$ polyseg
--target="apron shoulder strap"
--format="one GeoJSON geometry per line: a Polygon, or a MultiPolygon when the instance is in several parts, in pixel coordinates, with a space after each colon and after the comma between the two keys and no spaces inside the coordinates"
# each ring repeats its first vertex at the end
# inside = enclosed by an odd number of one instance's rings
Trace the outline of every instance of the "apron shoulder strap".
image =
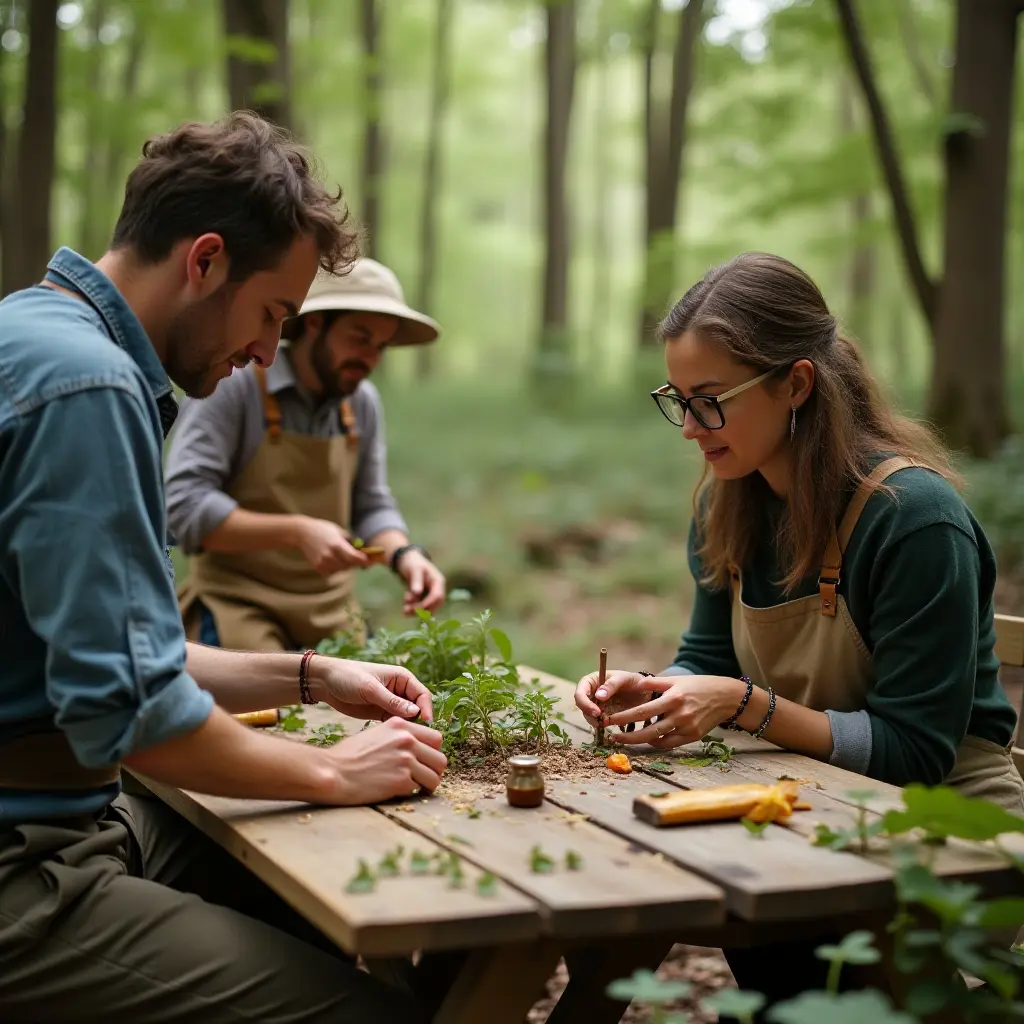
{"type": "Polygon", "coordinates": [[[282,417],[277,397],[269,393],[266,381],[266,370],[261,366],[255,366],[255,372],[260,389],[265,421],[270,439],[276,443],[280,436],[282,428],[282,417]]]}
{"type": "Polygon", "coordinates": [[[355,416],[350,400],[346,398],[341,401],[339,408],[340,419],[346,435],[349,449],[358,448],[359,438],[355,416]]]}
{"type": "Polygon", "coordinates": [[[843,554],[868,500],[880,484],[895,472],[919,464],[905,457],[894,457],[881,462],[860,484],[848,505],[838,530],[833,530],[827,547],[818,581],[822,616],[835,617],[837,609],[837,590],[840,580],[843,554]]]}

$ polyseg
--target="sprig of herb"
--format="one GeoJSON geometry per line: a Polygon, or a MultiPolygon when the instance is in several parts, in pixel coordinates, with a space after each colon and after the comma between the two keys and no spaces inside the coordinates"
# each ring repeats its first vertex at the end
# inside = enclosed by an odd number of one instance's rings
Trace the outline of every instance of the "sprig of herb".
{"type": "Polygon", "coordinates": [[[329,722],[313,729],[312,735],[304,741],[309,744],[321,747],[331,747],[345,736],[345,728],[340,722],[329,722]]]}
{"type": "Polygon", "coordinates": [[[678,764],[690,767],[704,767],[716,763],[723,764],[727,763],[735,752],[735,749],[722,740],[716,738],[709,734],[702,738],[702,746],[700,755],[696,756],[677,759],[678,764]]]}

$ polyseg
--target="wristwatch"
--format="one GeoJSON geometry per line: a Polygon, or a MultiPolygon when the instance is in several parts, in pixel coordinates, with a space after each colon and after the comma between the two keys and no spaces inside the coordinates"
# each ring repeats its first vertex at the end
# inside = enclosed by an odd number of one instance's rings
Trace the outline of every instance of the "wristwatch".
{"type": "Polygon", "coordinates": [[[410,551],[415,550],[420,552],[427,560],[432,561],[428,552],[425,548],[417,544],[407,544],[397,548],[391,556],[390,567],[393,572],[398,573],[398,563],[403,556],[410,551]]]}

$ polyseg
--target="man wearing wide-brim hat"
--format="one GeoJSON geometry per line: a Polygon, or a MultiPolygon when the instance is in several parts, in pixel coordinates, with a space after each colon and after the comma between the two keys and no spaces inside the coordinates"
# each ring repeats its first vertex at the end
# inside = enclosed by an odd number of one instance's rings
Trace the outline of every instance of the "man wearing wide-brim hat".
{"type": "Polygon", "coordinates": [[[318,275],[300,311],[283,332],[287,341],[270,367],[248,365],[220,382],[211,398],[184,401],[165,466],[169,528],[192,563],[178,595],[189,638],[224,647],[257,650],[309,648],[341,629],[361,633],[361,619],[354,595],[354,572],[380,561],[405,581],[404,612],[437,609],[445,598],[445,578],[422,547],[410,543],[409,531],[388,485],[383,409],[378,391],[368,380],[387,346],[431,343],[440,335],[437,323],[406,305],[398,278],[382,264],[364,257],[345,276],[318,275]]]}

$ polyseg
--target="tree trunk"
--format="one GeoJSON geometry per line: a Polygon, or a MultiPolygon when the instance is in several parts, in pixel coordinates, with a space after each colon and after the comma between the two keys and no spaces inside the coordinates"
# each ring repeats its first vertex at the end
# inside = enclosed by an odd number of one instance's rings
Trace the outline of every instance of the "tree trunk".
{"type": "MultiPolygon", "coordinates": [[[[444,120],[450,89],[449,69],[452,25],[452,0],[437,0],[434,45],[434,52],[427,148],[424,173],[424,188],[421,211],[420,242],[420,272],[417,302],[419,310],[429,313],[433,308],[437,253],[437,225],[438,203],[441,181],[441,148],[444,120]]],[[[419,376],[426,378],[432,371],[434,345],[421,345],[417,354],[417,368],[419,376]]]]}
{"type": "Polygon", "coordinates": [[[952,81],[951,114],[945,138],[946,183],[943,284],[939,294],[935,336],[935,360],[928,412],[954,446],[984,457],[990,456],[1010,430],[1004,381],[1005,258],[1010,150],[1019,0],[962,0],[957,4],[955,62],[952,81]]]}
{"type": "MultiPolygon", "coordinates": [[[[874,245],[863,237],[872,212],[872,196],[867,188],[857,193],[849,203],[852,252],[849,267],[849,320],[864,349],[869,349],[874,341],[872,329],[872,311],[875,276],[874,269],[876,254],[874,245]]],[[[853,91],[855,84],[844,72],[840,84],[840,125],[843,136],[855,133],[857,129],[857,118],[853,91]]]]}
{"type": "MultiPolygon", "coordinates": [[[[121,188],[129,170],[129,157],[134,164],[134,153],[125,146],[124,141],[110,135],[103,153],[103,161],[100,177],[101,181],[118,183],[115,203],[107,191],[105,203],[109,214],[103,228],[104,236],[98,240],[104,248],[109,245],[111,229],[120,211],[121,188]]],[[[145,39],[145,21],[137,16],[132,19],[118,94],[124,103],[131,104],[136,100],[145,39]]],[[[193,103],[191,116],[195,116],[194,111],[197,104],[193,103]]],[[[186,89],[191,78],[191,72],[186,80],[186,89]]]]}
{"type": "Polygon", "coordinates": [[[704,0],[690,0],[680,13],[672,64],[672,84],[667,113],[658,96],[655,72],[657,46],[656,37],[658,0],[653,0],[648,23],[651,37],[645,50],[645,82],[647,93],[645,116],[647,183],[645,229],[645,271],[640,336],[641,345],[656,343],[656,327],[666,310],[675,282],[675,238],[680,182],[682,175],[686,120],[693,83],[697,41],[700,37],[704,21],[704,0]]]}
{"type": "Polygon", "coordinates": [[[291,102],[288,26],[289,7],[288,0],[223,0],[222,12],[228,41],[228,84],[230,104],[233,110],[250,109],[269,121],[289,130],[293,129],[291,102]]]}
{"type": "Polygon", "coordinates": [[[380,11],[376,0],[361,0],[361,23],[363,42],[364,114],[365,121],[362,163],[362,224],[366,234],[365,255],[379,260],[381,220],[380,204],[385,162],[384,143],[381,118],[383,102],[383,81],[380,45],[380,11]]]}
{"type": "Polygon", "coordinates": [[[51,197],[55,166],[57,111],[58,30],[56,20],[58,0],[33,0],[28,10],[29,44],[22,123],[18,148],[15,200],[10,207],[17,210],[16,222],[7,237],[15,243],[12,253],[5,250],[4,269],[4,293],[34,285],[42,278],[51,255],[51,197]]]}
{"type": "Polygon", "coordinates": [[[895,139],[878,88],[867,46],[859,23],[854,0],[836,0],[844,40],[870,116],[875,144],[890,197],[900,245],[914,292],[929,329],[934,329],[936,315],[937,287],[925,268],[908,190],[904,181],[895,139]]]}
{"type": "Polygon", "coordinates": [[[609,0],[597,0],[597,61],[593,136],[594,142],[593,165],[593,282],[590,305],[591,319],[588,335],[595,356],[603,352],[603,345],[607,333],[611,300],[611,242],[609,228],[611,201],[611,176],[609,148],[610,126],[613,120],[612,113],[611,76],[608,51],[610,38],[608,11],[609,0]]]}
{"type": "Polygon", "coordinates": [[[109,181],[100,174],[103,142],[101,129],[104,116],[105,91],[103,87],[103,45],[99,36],[107,18],[108,8],[106,0],[95,0],[89,27],[89,48],[85,73],[85,93],[87,98],[85,114],[85,136],[79,190],[79,212],[78,247],[81,254],[94,261],[103,253],[96,251],[102,243],[98,241],[100,226],[105,223],[107,211],[102,197],[109,181]]]}
{"type": "Polygon", "coordinates": [[[547,32],[545,51],[545,68],[547,103],[544,154],[544,202],[545,258],[541,331],[538,350],[539,358],[537,370],[541,378],[568,374],[570,353],[569,316],[569,281],[571,248],[569,207],[566,190],[566,179],[576,63],[575,42],[576,10],[575,0],[546,0],[547,32]]]}

